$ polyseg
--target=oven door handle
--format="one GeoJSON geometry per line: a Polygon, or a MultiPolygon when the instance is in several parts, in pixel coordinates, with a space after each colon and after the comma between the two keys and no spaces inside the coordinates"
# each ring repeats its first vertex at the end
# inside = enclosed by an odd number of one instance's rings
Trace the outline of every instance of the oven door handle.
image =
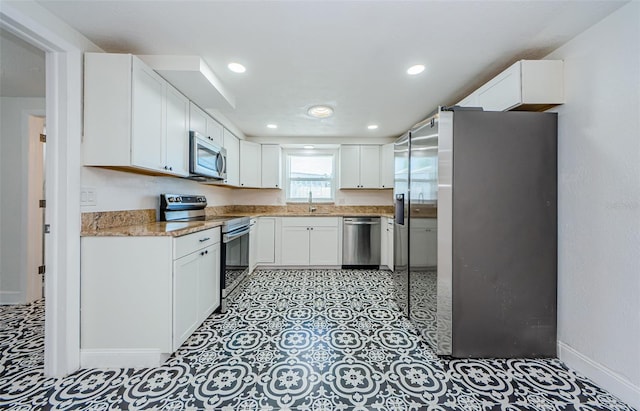
{"type": "Polygon", "coordinates": [[[222,239],[224,243],[227,243],[231,241],[248,233],[249,233],[250,229],[248,226],[247,228],[243,229],[240,231],[236,231],[228,233],[223,235],[222,239]]]}

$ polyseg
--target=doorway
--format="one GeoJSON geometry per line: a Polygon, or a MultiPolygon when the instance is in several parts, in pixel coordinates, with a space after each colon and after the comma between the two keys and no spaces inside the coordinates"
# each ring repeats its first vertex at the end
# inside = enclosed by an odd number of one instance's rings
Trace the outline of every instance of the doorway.
{"type": "MultiPolygon", "coordinates": [[[[52,227],[46,236],[45,319],[44,375],[51,377],[65,376],[79,368],[80,246],[80,146],[82,126],[82,69],[83,51],[101,51],[95,45],[73,31],[65,31],[45,10],[35,3],[27,2],[3,2],[0,12],[0,28],[24,40],[45,53],[47,142],[46,156],[47,194],[46,222],[52,227]]],[[[12,171],[11,176],[22,179],[22,174],[12,171]]]]}
{"type": "Polygon", "coordinates": [[[5,30],[0,30],[0,69],[3,77],[0,83],[1,113],[0,147],[0,224],[2,235],[0,246],[0,304],[28,304],[43,298],[44,244],[43,231],[44,181],[44,144],[41,140],[45,119],[45,52],[5,30]]]}

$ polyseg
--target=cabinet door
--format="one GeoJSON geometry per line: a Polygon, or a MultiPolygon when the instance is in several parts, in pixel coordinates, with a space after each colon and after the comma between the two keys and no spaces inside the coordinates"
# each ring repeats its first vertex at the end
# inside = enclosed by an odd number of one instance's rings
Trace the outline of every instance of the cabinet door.
{"type": "Polygon", "coordinates": [[[360,188],[380,188],[380,145],[364,145],[360,147],[360,188]]]}
{"type": "Polygon", "coordinates": [[[192,102],[190,102],[189,107],[189,129],[203,135],[207,135],[207,121],[208,117],[206,113],[192,102]]]}
{"type": "Polygon", "coordinates": [[[169,173],[180,176],[189,176],[188,164],[189,136],[188,137],[189,107],[189,100],[177,90],[171,86],[167,85],[165,97],[166,107],[165,127],[166,137],[165,151],[166,165],[169,169],[169,173]]]}
{"type": "Polygon", "coordinates": [[[224,142],[224,136],[223,138],[224,131],[224,127],[219,123],[211,117],[207,115],[206,118],[206,135],[210,137],[212,142],[216,145],[222,147],[224,142]]]}
{"type": "Polygon", "coordinates": [[[486,111],[504,111],[518,105],[522,101],[521,90],[521,67],[519,62],[513,65],[509,68],[501,73],[477,90],[477,100],[479,105],[486,111]]]}
{"type": "Polygon", "coordinates": [[[272,264],[275,263],[275,233],[276,219],[271,217],[262,217],[258,219],[257,234],[258,239],[257,250],[257,263],[268,263],[272,264]]]}
{"type": "Polygon", "coordinates": [[[164,170],[165,163],[162,149],[163,133],[163,93],[164,83],[162,79],[149,68],[143,65],[138,59],[133,58],[132,97],[132,109],[131,164],[140,167],[152,170],[164,170]]]}
{"type": "Polygon", "coordinates": [[[381,246],[380,255],[380,264],[381,268],[388,266],[388,231],[387,218],[383,217],[381,220],[381,235],[380,248],[381,246]]]}
{"type": "Polygon", "coordinates": [[[261,179],[262,177],[261,186],[264,188],[281,188],[281,147],[278,145],[269,144],[271,145],[262,145],[261,148],[262,159],[261,164],[262,172],[261,179]]]}
{"type": "Polygon", "coordinates": [[[240,162],[239,139],[226,129],[224,129],[224,146],[227,151],[227,178],[224,182],[230,185],[239,186],[240,162]]]}
{"type": "Polygon", "coordinates": [[[297,226],[289,226],[287,227],[282,227],[282,254],[281,261],[282,265],[303,266],[309,264],[309,227],[297,226]]]}
{"type": "Polygon", "coordinates": [[[242,140],[240,143],[240,187],[261,187],[261,148],[259,144],[242,140]]]}
{"type": "Polygon", "coordinates": [[[198,325],[202,323],[220,304],[221,285],[220,270],[220,242],[197,252],[196,253],[199,257],[198,305],[199,318],[198,325]]]}
{"type": "Polygon", "coordinates": [[[387,265],[390,270],[394,272],[394,228],[393,219],[389,219],[390,223],[387,230],[387,265]]]}
{"type": "Polygon", "coordinates": [[[198,291],[199,273],[201,256],[197,251],[174,261],[173,280],[173,349],[176,350],[193,333],[200,323],[198,297],[198,291]]]}
{"type": "Polygon", "coordinates": [[[257,257],[258,249],[257,251],[258,243],[258,225],[254,224],[250,229],[249,238],[249,272],[253,272],[257,264],[257,257]]]}
{"type": "Polygon", "coordinates": [[[394,172],[395,174],[394,165],[394,145],[395,144],[391,143],[381,146],[380,155],[381,155],[380,164],[381,175],[380,176],[380,187],[385,188],[394,188],[394,172]]]}
{"type": "Polygon", "coordinates": [[[356,145],[341,145],[340,150],[340,188],[359,188],[360,184],[360,146],[356,145]]]}
{"type": "Polygon", "coordinates": [[[323,227],[315,226],[310,228],[309,253],[309,264],[313,266],[325,266],[323,265],[334,266],[339,265],[339,246],[340,242],[338,237],[339,231],[337,227],[323,227]]]}

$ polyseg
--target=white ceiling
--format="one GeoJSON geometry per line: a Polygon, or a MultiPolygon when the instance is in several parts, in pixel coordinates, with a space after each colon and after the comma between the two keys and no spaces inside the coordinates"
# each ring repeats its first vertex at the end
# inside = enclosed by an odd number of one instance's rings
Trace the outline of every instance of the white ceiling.
{"type": "Polygon", "coordinates": [[[201,55],[236,100],[236,107],[204,107],[221,113],[248,136],[309,137],[390,137],[401,134],[440,105],[453,104],[516,60],[522,58],[541,58],[622,5],[625,1],[317,1],[65,1],[47,0],[38,2],[108,52],[128,52],[136,54],[201,55]],[[335,108],[335,116],[323,120],[313,119],[306,114],[306,108],[316,104],[329,104],[335,108]],[[409,66],[418,63],[426,65],[426,72],[412,78],[404,72],[409,66]],[[231,60],[244,64],[248,71],[243,74],[232,73],[226,67],[231,60]],[[379,124],[379,130],[368,131],[367,124],[379,124]],[[266,129],[268,123],[278,124],[277,130],[266,129]]]}

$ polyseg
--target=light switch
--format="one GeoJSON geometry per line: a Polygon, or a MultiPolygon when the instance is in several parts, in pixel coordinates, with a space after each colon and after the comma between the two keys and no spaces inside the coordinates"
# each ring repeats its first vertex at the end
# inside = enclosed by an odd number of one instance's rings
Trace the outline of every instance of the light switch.
{"type": "Polygon", "coordinates": [[[80,206],[97,206],[97,196],[95,187],[81,187],[80,206]]]}

